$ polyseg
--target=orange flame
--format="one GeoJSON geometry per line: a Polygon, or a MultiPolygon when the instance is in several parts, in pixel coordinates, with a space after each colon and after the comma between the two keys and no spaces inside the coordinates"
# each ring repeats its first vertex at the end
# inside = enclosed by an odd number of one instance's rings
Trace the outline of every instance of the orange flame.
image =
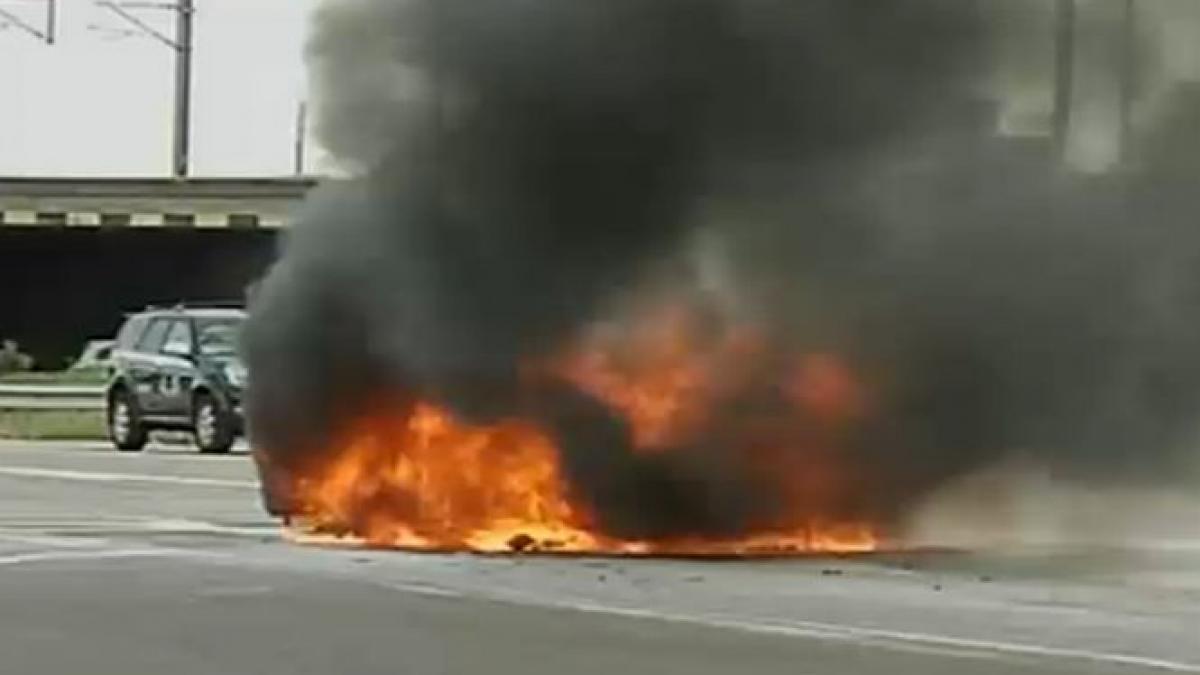
{"type": "Polygon", "coordinates": [[[605,402],[626,417],[632,429],[634,448],[651,453],[666,449],[703,425],[707,412],[719,393],[715,374],[717,362],[724,360],[736,350],[747,346],[728,336],[707,345],[699,344],[686,313],[676,310],[659,317],[657,321],[641,323],[628,335],[621,335],[619,341],[601,341],[573,354],[558,366],[559,373],[582,390],[605,402]]]}
{"type": "Polygon", "coordinates": [[[446,411],[420,403],[403,416],[374,415],[364,419],[350,431],[340,454],[319,475],[300,482],[301,498],[318,529],[346,530],[373,545],[494,551],[513,549],[515,537],[523,534],[548,546],[572,550],[591,550],[596,545],[593,537],[582,527],[582,518],[566,499],[557,466],[556,451],[547,437],[529,425],[514,422],[483,428],[459,424],[446,411]]]}
{"type": "MultiPolygon", "coordinates": [[[[771,485],[793,510],[745,535],[726,539],[695,537],[636,542],[604,534],[585,505],[574,501],[553,440],[533,423],[513,419],[490,426],[470,425],[429,403],[384,408],[382,413],[366,415],[348,429],[328,461],[300,479],[296,485],[306,514],[302,530],[294,533],[301,541],[336,541],[421,550],[526,551],[631,555],[762,555],[813,552],[863,552],[877,549],[880,539],[870,524],[822,516],[824,505],[848,488],[836,458],[827,451],[822,432],[795,434],[771,431],[772,443],[756,443],[735,436],[730,442],[744,445],[740,458],[748,471],[771,485]]],[[[582,390],[607,403],[630,422],[636,452],[664,452],[698,434],[704,434],[715,410],[746,386],[744,375],[762,351],[758,341],[747,332],[734,332],[699,341],[684,312],[611,344],[595,344],[550,368],[582,390]]],[[[794,408],[793,417],[805,415],[823,420],[831,431],[848,424],[865,411],[862,393],[849,370],[831,355],[802,357],[778,386],[781,398],[794,408]]]]}

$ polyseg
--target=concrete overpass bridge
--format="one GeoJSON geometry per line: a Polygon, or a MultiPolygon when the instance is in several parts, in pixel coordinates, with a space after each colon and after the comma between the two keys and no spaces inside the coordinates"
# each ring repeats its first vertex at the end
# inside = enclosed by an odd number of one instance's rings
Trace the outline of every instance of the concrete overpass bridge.
{"type": "Polygon", "coordinates": [[[282,227],[293,210],[315,184],[311,178],[201,178],[182,180],[163,178],[0,178],[0,227],[83,227],[274,228],[282,227]]]}
{"type": "Polygon", "coordinates": [[[262,274],[275,255],[278,236],[315,181],[295,178],[203,178],[183,180],[152,178],[0,178],[0,338],[14,338],[46,368],[58,367],[89,338],[111,336],[125,313],[151,303],[240,299],[247,284],[262,274]]]}

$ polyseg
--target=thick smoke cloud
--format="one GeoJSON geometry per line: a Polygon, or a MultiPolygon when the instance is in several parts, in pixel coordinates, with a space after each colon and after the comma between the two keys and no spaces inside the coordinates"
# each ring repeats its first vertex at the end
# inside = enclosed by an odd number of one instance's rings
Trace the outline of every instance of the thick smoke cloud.
{"type": "MultiPolygon", "coordinates": [[[[255,301],[246,346],[255,381],[249,408],[255,441],[280,466],[298,466],[320,455],[338,424],[381,397],[432,399],[480,422],[515,415],[537,418],[556,436],[571,483],[612,533],[627,536],[732,533],[772,519],[773,496],[730,477],[721,432],[737,426],[737,410],[678,461],[630,454],[628,425],[615,412],[562,381],[522,378],[522,366],[574,342],[665,266],[690,259],[704,241],[722,262],[719,294],[733,311],[791,351],[836,354],[862,379],[871,412],[841,448],[860,486],[843,511],[892,521],[930,488],[1014,451],[1029,452],[1072,474],[1100,479],[1159,478],[1189,465],[1199,399],[1200,235],[1186,223],[1195,203],[1181,191],[1154,194],[1136,182],[1065,179],[988,134],[987,107],[978,100],[990,28],[969,2],[958,0],[338,0],[320,10],[309,57],[321,101],[322,137],[355,178],[325,187],[307,205],[255,301]]],[[[766,385],[742,406],[773,406],[766,385]]]]}

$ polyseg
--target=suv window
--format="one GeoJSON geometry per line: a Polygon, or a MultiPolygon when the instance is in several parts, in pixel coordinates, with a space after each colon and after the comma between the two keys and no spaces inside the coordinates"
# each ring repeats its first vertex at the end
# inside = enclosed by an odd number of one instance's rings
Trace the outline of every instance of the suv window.
{"type": "Polygon", "coordinates": [[[236,354],[238,346],[240,332],[243,322],[242,318],[221,318],[217,319],[200,319],[196,321],[196,327],[198,334],[199,349],[203,354],[211,356],[222,356],[236,354]]]}
{"type": "Polygon", "coordinates": [[[162,351],[176,353],[191,353],[193,347],[191,330],[189,322],[185,320],[176,320],[170,324],[170,328],[165,339],[162,351]]]}
{"type": "Polygon", "coordinates": [[[122,350],[132,350],[142,336],[149,321],[149,318],[143,315],[138,315],[129,318],[119,332],[116,342],[116,348],[122,350]]]}
{"type": "Polygon", "coordinates": [[[171,323],[169,319],[155,319],[141,337],[137,344],[136,351],[144,353],[155,353],[159,352],[164,344],[167,332],[171,323]]]}

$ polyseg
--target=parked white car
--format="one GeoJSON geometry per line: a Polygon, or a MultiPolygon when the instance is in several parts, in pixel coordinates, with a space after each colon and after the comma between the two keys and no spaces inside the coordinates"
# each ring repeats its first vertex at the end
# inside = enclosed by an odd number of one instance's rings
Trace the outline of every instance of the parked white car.
{"type": "Polygon", "coordinates": [[[71,365],[68,369],[74,371],[99,369],[108,367],[111,362],[112,352],[114,341],[110,339],[87,341],[80,355],[71,365]]]}

